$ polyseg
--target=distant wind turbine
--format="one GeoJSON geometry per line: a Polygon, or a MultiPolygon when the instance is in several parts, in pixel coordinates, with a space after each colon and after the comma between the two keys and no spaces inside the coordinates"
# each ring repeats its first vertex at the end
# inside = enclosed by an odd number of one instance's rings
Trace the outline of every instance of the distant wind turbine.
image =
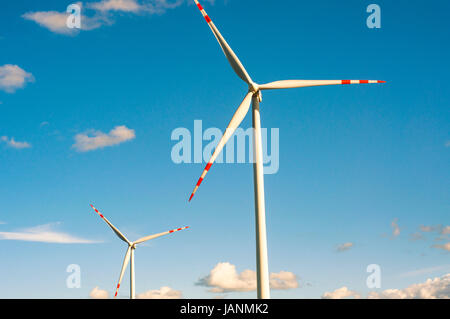
{"type": "Polygon", "coordinates": [[[91,206],[95,212],[106,222],[119,238],[128,244],[128,248],[124,260],[120,274],[118,285],[117,285],[114,297],[115,298],[117,297],[119,288],[126,269],[130,262],[130,299],[135,299],[135,282],[134,253],[137,244],[143,243],[150,240],[166,235],[189,228],[189,226],[172,230],[165,232],[144,237],[133,242],[131,242],[102,214],[92,205],[91,206]]]}
{"type": "Polygon", "coordinates": [[[245,117],[252,103],[254,138],[254,182],[255,204],[256,232],[257,272],[257,296],[261,299],[266,299],[270,298],[266,231],[265,210],[263,163],[260,115],[259,103],[262,101],[262,96],[261,91],[266,90],[295,88],[330,85],[360,84],[379,83],[385,83],[385,81],[371,80],[288,80],[272,82],[267,84],[259,85],[253,81],[236,55],[221,34],[199,2],[194,0],[212,31],[234,71],[248,86],[248,92],[232,118],[223,136],[219,142],[213,154],[196,185],[189,199],[191,201],[210,168],[226,144],[245,117]]]}

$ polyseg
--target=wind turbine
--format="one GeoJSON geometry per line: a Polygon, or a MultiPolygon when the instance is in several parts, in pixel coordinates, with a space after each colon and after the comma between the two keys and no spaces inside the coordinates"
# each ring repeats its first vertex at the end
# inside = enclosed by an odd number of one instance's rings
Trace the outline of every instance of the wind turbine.
{"type": "Polygon", "coordinates": [[[124,259],[117,287],[115,293],[114,298],[117,298],[119,288],[126,269],[130,262],[130,299],[135,299],[135,282],[134,253],[137,244],[143,243],[150,240],[166,235],[189,228],[189,226],[168,231],[157,234],[152,235],[141,238],[133,242],[131,242],[101,213],[92,205],[91,206],[95,212],[106,222],[119,238],[128,244],[128,248],[124,259]]]}
{"type": "Polygon", "coordinates": [[[269,278],[267,248],[265,212],[264,182],[262,146],[260,115],[260,110],[259,105],[262,100],[262,96],[261,91],[266,90],[295,88],[330,85],[362,84],[377,83],[385,83],[385,81],[371,80],[290,80],[278,81],[260,85],[253,81],[236,55],[219,31],[200,3],[196,0],[194,0],[217,40],[231,66],[235,72],[248,86],[248,91],[244,99],[233,116],[223,136],[219,142],[213,154],[196,185],[189,199],[190,202],[217,157],[243,120],[248,112],[252,103],[253,122],[252,120],[254,135],[253,141],[254,147],[254,155],[255,161],[253,165],[254,177],[255,208],[256,230],[257,279],[257,295],[259,299],[270,299],[269,278]]]}

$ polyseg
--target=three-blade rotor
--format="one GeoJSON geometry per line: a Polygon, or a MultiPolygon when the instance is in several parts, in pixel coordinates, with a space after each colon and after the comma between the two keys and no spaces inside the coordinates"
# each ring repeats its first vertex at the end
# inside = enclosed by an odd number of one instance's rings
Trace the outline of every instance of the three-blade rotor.
{"type": "Polygon", "coordinates": [[[111,222],[98,210],[92,205],[91,206],[94,211],[103,219],[119,238],[128,244],[128,248],[126,253],[124,259],[119,278],[115,293],[114,298],[116,298],[125,272],[128,265],[130,261],[131,253],[132,255],[132,250],[136,249],[136,245],[143,243],[147,241],[183,230],[188,229],[189,226],[184,227],[175,229],[160,233],[144,237],[137,240],[133,242],[130,242],[111,222]]]}
{"type": "Polygon", "coordinates": [[[208,172],[227,142],[244,119],[249,110],[252,100],[252,96],[257,94],[261,101],[261,91],[266,90],[283,89],[330,85],[362,84],[385,83],[385,81],[371,80],[292,80],[278,81],[260,85],[256,84],[251,78],[237,56],[226,41],[217,28],[198,0],[193,0],[201,12],[207,23],[211,29],[226,57],[235,72],[249,87],[249,91],[241,104],[236,111],[225,132],[198,181],[189,199],[191,201],[208,172]]]}

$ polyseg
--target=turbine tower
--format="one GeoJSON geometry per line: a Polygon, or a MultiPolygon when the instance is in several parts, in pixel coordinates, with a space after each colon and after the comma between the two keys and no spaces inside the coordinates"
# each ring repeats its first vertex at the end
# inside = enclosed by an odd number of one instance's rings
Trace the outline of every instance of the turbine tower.
{"type": "Polygon", "coordinates": [[[226,57],[234,71],[248,86],[248,91],[243,101],[233,116],[223,136],[219,142],[213,154],[196,185],[189,199],[190,202],[208,172],[227,142],[232,136],[245,117],[252,105],[253,120],[252,122],[254,134],[253,140],[255,164],[253,164],[254,178],[256,241],[257,271],[257,297],[260,299],[270,299],[268,260],[267,246],[264,189],[264,180],[262,146],[260,114],[260,109],[259,105],[262,100],[262,91],[267,90],[295,88],[330,85],[337,85],[358,84],[385,83],[385,81],[371,80],[292,80],[278,81],[260,85],[253,81],[236,55],[219,31],[200,3],[196,0],[194,0],[221,47],[226,57]]]}
{"type": "Polygon", "coordinates": [[[133,242],[131,242],[101,213],[92,205],[91,206],[95,212],[106,222],[119,238],[128,244],[128,248],[124,259],[114,297],[115,298],[117,297],[119,288],[126,269],[130,262],[130,299],[135,299],[135,272],[134,253],[137,244],[143,243],[150,240],[166,235],[189,228],[189,226],[172,230],[165,232],[144,237],[133,242]]]}

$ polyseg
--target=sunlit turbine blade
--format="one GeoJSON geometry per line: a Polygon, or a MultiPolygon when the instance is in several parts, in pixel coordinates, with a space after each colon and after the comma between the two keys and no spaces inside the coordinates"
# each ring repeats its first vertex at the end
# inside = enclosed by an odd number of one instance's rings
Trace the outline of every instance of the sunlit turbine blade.
{"type": "Polygon", "coordinates": [[[91,204],[92,205],[90,205],[97,214],[106,222],[119,238],[125,242],[129,244],[131,244],[131,243],[116,227],[101,213],[91,204]]]}
{"type": "Polygon", "coordinates": [[[115,293],[114,298],[116,298],[118,294],[118,291],[120,287],[125,271],[129,263],[130,259],[131,251],[132,247],[130,246],[129,246],[126,253],[122,267],[118,283],[115,293]]]}
{"type": "Polygon", "coordinates": [[[152,235],[141,238],[134,242],[134,244],[139,244],[153,239],[167,235],[178,231],[184,230],[189,228],[189,226],[185,226],[187,227],[184,227],[168,231],[157,234],[152,235]]]}
{"type": "Polygon", "coordinates": [[[373,80],[287,80],[283,81],[278,81],[265,84],[259,86],[259,90],[283,89],[296,88],[317,86],[336,85],[359,84],[370,84],[385,83],[385,81],[373,80]]]}
{"type": "Polygon", "coordinates": [[[189,199],[190,202],[204,179],[207,173],[224,147],[227,142],[234,133],[241,123],[245,117],[249,110],[251,104],[253,92],[249,92],[248,93],[239,107],[235,113],[226,130],[224,134],[218,144],[206,167],[203,172],[196,185],[189,199]]]}
{"type": "Polygon", "coordinates": [[[196,0],[194,0],[197,6],[201,12],[212,31],[219,43],[225,55],[236,74],[244,81],[249,85],[253,82],[242,64],[237,56],[223,37],[219,31],[205,11],[200,3],[196,0]]]}

